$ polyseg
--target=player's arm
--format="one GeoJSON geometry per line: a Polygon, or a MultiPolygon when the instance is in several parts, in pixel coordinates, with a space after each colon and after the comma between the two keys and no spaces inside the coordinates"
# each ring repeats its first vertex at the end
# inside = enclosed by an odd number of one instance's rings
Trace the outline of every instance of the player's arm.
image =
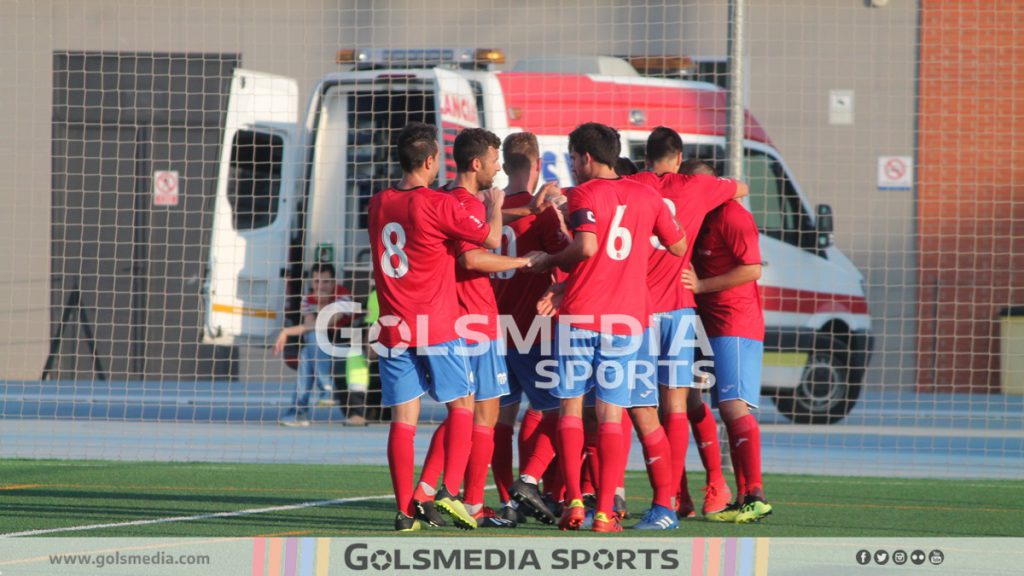
{"type": "Polygon", "coordinates": [[[761,264],[741,264],[720,275],[702,279],[698,277],[692,268],[684,270],[682,274],[682,283],[695,294],[718,292],[759,280],[762,272],[761,264]]]}
{"type": "Polygon", "coordinates": [[[487,217],[489,228],[488,233],[482,244],[485,248],[494,249],[501,246],[503,219],[501,207],[503,203],[505,194],[503,190],[493,186],[491,189],[483,191],[483,199],[487,213],[487,217]]]}
{"type": "Polygon", "coordinates": [[[297,325],[284,328],[279,333],[275,341],[272,351],[274,355],[280,354],[283,350],[289,337],[296,336],[301,336],[310,331],[315,330],[316,314],[304,314],[302,323],[297,325]]]}
{"type": "Polygon", "coordinates": [[[557,311],[563,299],[565,286],[565,282],[559,282],[554,284],[542,295],[537,304],[537,311],[540,316],[553,316],[557,311]]]}
{"type": "Polygon", "coordinates": [[[550,207],[553,206],[556,198],[563,195],[556,181],[552,181],[545,184],[537,193],[533,195],[531,201],[527,205],[513,208],[502,208],[503,224],[509,224],[523,217],[541,214],[550,207]]]}
{"type": "Polygon", "coordinates": [[[657,216],[655,221],[654,232],[661,244],[666,247],[669,252],[675,256],[682,257],[685,255],[687,248],[687,240],[685,231],[676,220],[669,209],[663,202],[658,202],[659,207],[657,216]]]}
{"type": "Polygon", "coordinates": [[[574,236],[572,241],[567,248],[555,254],[551,254],[541,257],[540,262],[536,266],[540,269],[556,266],[564,271],[569,272],[578,264],[596,255],[599,248],[596,232],[578,231],[574,236]]]}
{"type": "Polygon", "coordinates": [[[476,248],[462,253],[458,258],[458,264],[467,270],[483,273],[498,273],[525,267],[531,264],[531,254],[524,257],[511,257],[495,254],[486,250],[476,248]]]}

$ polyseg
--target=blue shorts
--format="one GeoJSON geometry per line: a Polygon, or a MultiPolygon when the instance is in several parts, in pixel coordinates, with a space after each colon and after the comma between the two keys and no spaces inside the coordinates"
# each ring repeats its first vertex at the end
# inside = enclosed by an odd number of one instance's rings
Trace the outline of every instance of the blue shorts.
{"type": "Polygon", "coordinates": [[[698,344],[696,328],[700,318],[692,307],[652,315],[651,341],[655,344],[658,379],[658,384],[671,388],[692,388],[694,384],[693,364],[695,348],[698,344]]]}
{"type": "Polygon", "coordinates": [[[714,355],[711,359],[714,363],[712,371],[715,377],[715,383],[710,392],[713,407],[717,407],[722,402],[732,400],[742,400],[751,407],[758,408],[761,388],[761,375],[763,356],[763,342],[739,337],[714,337],[709,339],[714,355]]]}
{"type": "Polygon", "coordinates": [[[470,375],[475,396],[475,401],[482,401],[505,396],[509,394],[508,370],[505,357],[501,355],[497,340],[477,343],[467,344],[467,348],[470,352],[466,357],[471,371],[470,375]]]}
{"type": "Polygon", "coordinates": [[[644,335],[633,336],[610,334],[559,324],[556,330],[554,349],[559,361],[557,386],[551,391],[554,396],[561,399],[577,398],[592,390],[596,392],[596,398],[607,403],[627,408],[631,406],[631,390],[636,379],[637,361],[644,335]]]}
{"type": "MultiPolygon", "coordinates": [[[[547,378],[542,377],[540,370],[544,369],[546,373],[557,372],[557,362],[552,362],[553,358],[541,355],[541,345],[537,344],[526,353],[521,353],[513,347],[507,351],[506,359],[509,371],[509,384],[510,394],[502,397],[501,406],[507,406],[520,402],[524,392],[533,410],[544,411],[560,408],[560,400],[553,396],[551,387],[538,387],[538,381],[543,380],[547,383],[547,378]],[[541,363],[546,360],[549,361],[546,369],[541,363]]],[[[543,345],[550,346],[550,342],[543,345]]]]}
{"type": "Polygon", "coordinates": [[[459,338],[454,340],[424,348],[409,348],[400,354],[395,355],[389,354],[380,356],[379,363],[382,387],[382,406],[395,406],[414,400],[427,393],[436,401],[446,403],[473,394],[470,368],[463,349],[466,345],[464,339],[459,338]]]}

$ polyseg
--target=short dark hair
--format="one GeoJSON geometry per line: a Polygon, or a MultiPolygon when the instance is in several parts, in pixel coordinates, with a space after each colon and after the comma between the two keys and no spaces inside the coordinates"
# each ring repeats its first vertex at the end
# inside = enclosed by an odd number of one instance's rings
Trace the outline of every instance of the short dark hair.
{"type": "Polygon", "coordinates": [[[621,176],[626,176],[635,174],[639,172],[639,169],[635,163],[628,157],[618,157],[616,165],[616,172],[621,176]]]}
{"type": "Polygon", "coordinates": [[[319,262],[313,264],[310,269],[310,277],[318,273],[325,273],[329,274],[332,278],[336,278],[336,271],[334,265],[331,263],[323,262],[319,262]]]}
{"type": "Polygon", "coordinates": [[[618,131],[611,127],[596,122],[588,122],[578,126],[569,134],[569,150],[579,155],[588,154],[598,162],[615,168],[621,151],[621,144],[618,131]]]}
{"type": "Polygon", "coordinates": [[[688,159],[682,163],[679,169],[679,173],[686,175],[704,174],[714,176],[718,175],[714,168],[706,162],[700,159],[688,159]]]}
{"type": "Polygon", "coordinates": [[[498,150],[501,146],[501,140],[494,134],[486,129],[478,128],[465,128],[455,138],[452,152],[458,172],[466,172],[471,169],[473,159],[484,158],[490,146],[498,150]]]}
{"type": "Polygon", "coordinates": [[[427,158],[436,155],[438,151],[437,134],[437,127],[420,122],[412,122],[403,127],[398,135],[396,145],[399,163],[404,172],[411,172],[423,165],[427,158]]]}
{"type": "Polygon", "coordinates": [[[503,160],[507,172],[516,172],[529,169],[540,156],[538,141],[534,133],[527,132],[517,132],[507,136],[502,144],[503,160]]]}
{"type": "Polygon", "coordinates": [[[665,159],[670,156],[678,154],[683,151],[683,143],[679,134],[673,129],[662,126],[658,126],[652,131],[647,140],[646,149],[646,157],[649,164],[665,159]]]}

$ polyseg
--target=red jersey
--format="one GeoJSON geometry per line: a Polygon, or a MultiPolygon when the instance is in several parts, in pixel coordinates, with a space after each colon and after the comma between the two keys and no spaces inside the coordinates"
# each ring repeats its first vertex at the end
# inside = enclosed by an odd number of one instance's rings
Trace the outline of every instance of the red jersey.
{"type": "MultiPolygon", "coordinates": [[[[695,243],[694,268],[699,278],[707,278],[721,275],[740,265],[761,264],[759,245],[759,233],[752,214],[737,202],[728,202],[709,214],[695,243]]],[[[740,337],[763,341],[765,328],[759,290],[756,282],[750,282],[726,290],[696,295],[699,314],[709,337],[726,336],[740,337]]]]}
{"type": "Polygon", "coordinates": [[[627,177],[650,186],[661,191],[664,201],[690,240],[683,258],[672,255],[652,236],[651,243],[656,248],[650,259],[647,278],[652,300],[652,312],[661,313],[686,308],[695,308],[696,304],[693,293],[680,280],[682,271],[690,266],[693,252],[693,241],[698,235],[707,214],[724,203],[730,201],[736,194],[736,181],[707,175],[685,175],[670,173],[659,175],[652,172],[641,172],[627,177]]]}
{"type": "Polygon", "coordinates": [[[431,345],[456,339],[455,324],[459,311],[455,287],[455,258],[447,242],[454,239],[482,244],[489,232],[489,225],[466,211],[453,195],[422,187],[409,190],[389,188],[374,195],[368,208],[369,220],[368,227],[381,320],[388,316],[394,316],[404,321],[405,327],[382,325],[379,340],[384,346],[393,347],[403,342],[414,346],[431,345]],[[418,316],[421,322],[430,322],[426,333],[420,333],[417,324],[418,316]],[[406,326],[411,337],[407,340],[400,335],[406,326]]]}
{"type": "MultiPolygon", "coordinates": [[[[456,264],[456,291],[458,298],[460,316],[471,315],[483,315],[489,319],[485,322],[473,322],[467,326],[474,331],[485,334],[488,341],[497,339],[498,329],[497,323],[498,309],[493,288],[490,282],[489,274],[468,270],[456,264]]],[[[481,221],[486,220],[486,209],[482,201],[462,186],[446,191],[454,197],[467,212],[481,221]]],[[[466,252],[476,249],[482,249],[479,244],[460,240],[453,242],[453,250],[456,257],[466,252]]],[[[477,343],[476,339],[466,338],[469,343],[477,343]]]]}
{"type": "Polygon", "coordinates": [[[560,315],[588,315],[593,317],[593,322],[572,321],[573,325],[581,328],[618,334],[633,334],[629,327],[618,323],[602,328],[601,316],[620,315],[632,317],[643,327],[649,326],[651,303],[646,281],[649,258],[653,249],[649,239],[654,234],[664,245],[671,245],[683,238],[684,233],[672,216],[657,190],[632,180],[598,178],[586,182],[570,190],[568,194],[570,226],[575,233],[589,232],[597,235],[598,249],[596,254],[578,264],[567,280],[560,315]]]}
{"type": "MultiPolygon", "coordinates": [[[[552,275],[519,270],[513,270],[492,275],[492,283],[497,300],[499,312],[503,315],[510,315],[521,335],[526,336],[531,325],[538,317],[536,309],[537,301],[552,284],[552,275]]],[[[534,251],[541,251],[554,254],[568,247],[570,241],[561,228],[561,222],[555,208],[551,207],[539,214],[522,217],[503,227],[502,253],[511,257],[522,256],[534,251]]],[[[528,205],[533,198],[528,192],[520,192],[505,197],[503,208],[516,208],[528,205]]]]}
{"type": "MultiPolygon", "coordinates": [[[[351,293],[346,287],[337,283],[334,294],[322,297],[314,292],[308,293],[303,300],[300,310],[303,317],[309,314],[315,315],[326,306],[338,301],[349,302],[353,300],[351,293]]],[[[337,328],[349,326],[352,323],[354,316],[349,314],[336,314],[333,318],[332,327],[337,328]]]]}

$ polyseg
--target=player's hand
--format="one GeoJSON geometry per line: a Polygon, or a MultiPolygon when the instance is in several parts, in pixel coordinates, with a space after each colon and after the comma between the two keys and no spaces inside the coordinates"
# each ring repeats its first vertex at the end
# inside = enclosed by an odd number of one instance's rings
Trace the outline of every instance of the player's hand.
{"type": "Polygon", "coordinates": [[[537,303],[537,311],[540,316],[554,316],[557,312],[562,302],[563,296],[564,294],[553,289],[549,288],[542,296],[537,303]]]}
{"type": "Polygon", "coordinates": [[[686,268],[682,271],[681,278],[682,283],[695,294],[701,293],[702,289],[702,285],[701,281],[697,276],[692,266],[686,268]]]}
{"type": "Polygon", "coordinates": [[[272,349],[272,352],[274,356],[280,355],[284,348],[287,342],[287,336],[284,331],[281,331],[276,339],[272,349]]]}
{"type": "Polygon", "coordinates": [[[532,251],[525,256],[529,261],[528,268],[533,272],[543,272],[550,268],[551,264],[550,257],[546,252],[540,251],[532,251]]]}
{"type": "Polygon", "coordinates": [[[564,198],[557,181],[550,181],[545,184],[537,194],[535,194],[529,205],[530,210],[532,214],[538,214],[553,206],[557,198],[564,198]]]}
{"type": "Polygon", "coordinates": [[[484,202],[486,206],[497,206],[499,209],[503,204],[505,193],[503,189],[497,187],[493,187],[482,192],[484,202]]]}

